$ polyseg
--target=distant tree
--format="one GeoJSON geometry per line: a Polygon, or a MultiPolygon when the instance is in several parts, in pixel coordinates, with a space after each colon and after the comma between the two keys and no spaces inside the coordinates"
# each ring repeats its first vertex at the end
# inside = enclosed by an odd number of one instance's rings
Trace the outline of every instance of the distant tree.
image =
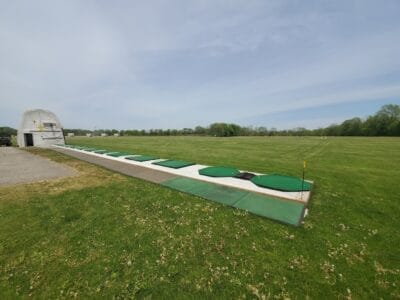
{"type": "Polygon", "coordinates": [[[254,131],[252,126],[248,126],[246,127],[242,127],[242,135],[247,136],[253,135],[254,133],[254,131]]]}
{"type": "Polygon", "coordinates": [[[377,113],[376,115],[381,116],[383,116],[387,117],[392,120],[400,120],[400,106],[398,105],[393,104],[383,105],[382,107],[377,113]]]}
{"type": "Polygon", "coordinates": [[[324,130],[323,128],[319,128],[314,130],[313,129],[312,135],[319,136],[323,136],[324,134],[323,130],[324,130]]]}
{"type": "Polygon", "coordinates": [[[210,135],[221,137],[237,136],[241,134],[242,133],[242,129],[239,125],[235,124],[219,123],[214,123],[210,125],[209,130],[208,130],[210,135]]]}
{"type": "Polygon", "coordinates": [[[203,135],[206,134],[206,128],[205,128],[201,126],[196,126],[194,130],[194,133],[199,135],[203,135]]]}
{"type": "Polygon", "coordinates": [[[190,128],[183,128],[182,133],[182,134],[187,135],[193,134],[194,132],[194,130],[190,128]]]}
{"type": "Polygon", "coordinates": [[[256,131],[256,129],[252,126],[248,126],[246,127],[242,127],[242,131],[241,129],[242,135],[247,136],[255,135],[256,131]]]}
{"type": "Polygon", "coordinates": [[[88,133],[92,133],[92,131],[91,130],[79,129],[67,129],[65,128],[63,129],[65,133],[74,133],[75,136],[84,136],[88,133]]]}
{"type": "Polygon", "coordinates": [[[341,131],[340,125],[336,124],[332,124],[324,129],[324,135],[329,136],[336,136],[340,135],[341,131]]]}
{"type": "Polygon", "coordinates": [[[277,135],[277,129],[274,127],[272,127],[269,132],[269,136],[273,136],[277,135]]]}
{"type": "Polygon", "coordinates": [[[229,126],[229,130],[231,135],[229,136],[237,136],[241,135],[242,130],[241,126],[232,123],[227,126],[229,126]]]}
{"type": "Polygon", "coordinates": [[[0,127],[0,136],[13,136],[17,135],[17,130],[13,128],[9,127],[0,127]]]}
{"type": "Polygon", "coordinates": [[[341,125],[340,134],[346,136],[359,136],[363,135],[363,123],[361,119],[357,117],[355,118],[344,121],[341,125]]]}
{"type": "Polygon", "coordinates": [[[262,126],[257,128],[256,127],[257,135],[261,136],[265,136],[268,135],[268,129],[266,127],[262,126]]]}
{"type": "Polygon", "coordinates": [[[214,123],[210,125],[209,132],[211,135],[220,137],[225,136],[226,132],[226,128],[225,130],[226,124],[224,123],[214,123]]]}
{"type": "Polygon", "coordinates": [[[399,105],[389,104],[390,105],[385,105],[378,111],[376,115],[380,118],[385,119],[385,122],[384,122],[387,126],[386,131],[386,135],[393,136],[399,136],[400,134],[400,107],[399,105]]]}
{"type": "Polygon", "coordinates": [[[372,136],[384,136],[388,135],[388,128],[391,122],[390,121],[388,117],[384,115],[377,115],[376,113],[376,115],[368,117],[366,121],[365,122],[365,127],[367,135],[372,136]]]}
{"type": "MultiPolygon", "coordinates": [[[[219,122],[213,123],[207,127],[197,126],[195,128],[171,129],[164,130],[160,129],[141,130],[135,129],[125,130],[121,130],[119,134],[128,136],[143,135],[161,136],[162,135],[190,135],[194,134],[201,135],[209,135],[222,137],[239,136],[253,136],[257,135],[261,136],[266,135],[272,136],[276,135],[289,136],[341,136],[400,136],[400,106],[393,104],[383,105],[376,114],[370,116],[364,120],[357,117],[346,120],[339,125],[333,124],[325,128],[319,128],[314,130],[310,130],[300,127],[288,130],[278,130],[273,127],[268,130],[265,126],[257,127],[248,126],[242,127],[236,124],[219,122]]],[[[65,132],[72,132],[76,135],[83,135],[91,132],[90,130],[78,129],[65,129],[65,132]]],[[[115,129],[98,129],[93,132],[94,136],[103,133],[111,134],[119,132],[115,129]]],[[[12,134],[16,135],[16,130],[8,127],[2,127],[3,129],[0,128],[0,133],[11,129],[12,134]]]]}

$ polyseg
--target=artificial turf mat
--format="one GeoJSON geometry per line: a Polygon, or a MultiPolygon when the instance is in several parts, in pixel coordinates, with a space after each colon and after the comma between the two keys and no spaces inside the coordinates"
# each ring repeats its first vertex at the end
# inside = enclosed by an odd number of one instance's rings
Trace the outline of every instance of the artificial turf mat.
{"type": "Polygon", "coordinates": [[[86,151],[91,152],[98,150],[97,148],[86,148],[82,150],[86,151]]]}
{"type": "Polygon", "coordinates": [[[189,166],[196,164],[195,163],[183,161],[177,160],[163,160],[165,161],[155,162],[153,164],[176,169],[189,166]]]}
{"type": "Polygon", "coordinates": [[[286,200],[282,200],[268,197],[255,193],[249,193],[233,205],[234,207],[245,210],[257,215],[276,220],[293,225],[299,225],[303,215],[304,204],[292,201],[286,200]]]}
{"type": "Polygon", "coordinates": [[[109,150],[105,150],[101,149],[102,150],[98,150],[92,151],[95,153],[100,154],[109,153],[109,150]]]}
{"type": "Polygon", "coordinates": [[[300,178],[282,175],[276,174],[272,174],[270,175],[261,175],[253,177],[251,180],[253,183],[259,186],[273,189],[278,190],[290,192],[301,191],[307,191],[311,190],[312,184],[301,179],[300,178]]]}
{"type": "Polygon", "coordinates": [[[242,190],[234,189],[227,187],[223,186],[191,179],[182,177],[180,177],[161,183],[161,184],[180,191],[189,193],[210,200],[223,204],[232,206],[236,202],[247,194],[247,192],[242,190]]]}
{"type": "Polygon", "coordinates": [[[97,148],[93,148],[89,150],[86,151],[93,152],[100,150],[103,150],[98,148],[97,148]]]}
{"type": "Polygon", "coordinates": [[[135,156],[127,157],[124,159],[132,160],[136,161],[141,162],[147,161],[154,160],[158,159],[158,157],[148,156],[142,155],[138,155],[140,156],[135,156]]]}
{"type": "Polygon", "coordinates": [[[200,169],[199,172],[200,175],[203,175],[211,177],[233,177],[241,173],[240,172],[240,171],[234,168],[228,167],[205,167],[207,168],[200,169]]]}
{"type": "Polygon", "coordinates": [[[123,152],[113,152],[111,153],[107,153],[106,155],[114,157],[118,157],[123,156],[132,155],[131,153],[123,152]]]}
{"type": "Polygon", "coordinates": [[[231,206],[248,211],[257,215],[293,225],[299,225],[303,215],[304,205],[296,202],[277,199],[254,193],[237,189],[214,184],[186,178],[178,177],[161,183],[161,185],[177,190],[191,194],[223,204],[231,206]]]}

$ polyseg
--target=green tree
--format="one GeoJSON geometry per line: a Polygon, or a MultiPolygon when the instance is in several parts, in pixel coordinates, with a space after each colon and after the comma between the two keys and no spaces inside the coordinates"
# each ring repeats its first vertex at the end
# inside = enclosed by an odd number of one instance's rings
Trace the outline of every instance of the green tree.
{"type": "Polygon", "coordinates": [[[340,134],[346,136],[359,136],[363,135],[363,129],[362,131],[363,124],[362,120],[360,118],[356,117],[345,121],[341,124],[340,134]]]}
{"type": "Polygon", "coordinates": [[[398,105],[393,104],[383,105],[382,107],[377,113],[376,115],[381,116],[383,116],[387,117],[392,120],[400,120],[400,106],[398,105]]]}
{"type": "Polygon", "coordinates": [[[194,130],[194,133],[197,134],[201,135],[206,134],[206,128],[205,128],[201,126],[196,126],[194,130]]]}
{"type": "Polygon", "coordinates": [[[8,136],[17,135],[17,130],[13,128],[9,127],[0,127],[0,136],[8,136]]]}

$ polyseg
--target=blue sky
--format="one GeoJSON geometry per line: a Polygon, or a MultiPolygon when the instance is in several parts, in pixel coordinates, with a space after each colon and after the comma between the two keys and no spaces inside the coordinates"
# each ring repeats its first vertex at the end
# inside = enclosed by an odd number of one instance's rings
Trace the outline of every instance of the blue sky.
{"type": "Polygon", "coordinates": [[[55,111],[66,128],[145,128],[179,128],[206,125],[214,121],[233,122],[246,125],[286,128],[298,127],[317,128],[355,116],[363,117],[375,112],[382,105],[388,103],[400,104],[400,0],[367,1],[259,1],[255,0],[231,1],[150,1],[0,1],[0,125],[17,126],[23,110],[34,108],[43,108],[55,111]]]}

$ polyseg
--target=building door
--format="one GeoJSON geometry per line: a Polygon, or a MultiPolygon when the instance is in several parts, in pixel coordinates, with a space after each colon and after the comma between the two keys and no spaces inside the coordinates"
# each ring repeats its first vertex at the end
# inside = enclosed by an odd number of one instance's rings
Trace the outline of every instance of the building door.
{"type": "Polygon", "coordinates": [[[33,135],[30,133],[26,133],[24,134],[25,140],[25,146],[28,147],[30,146],[34,146],[33,141],[33,135]]]}

